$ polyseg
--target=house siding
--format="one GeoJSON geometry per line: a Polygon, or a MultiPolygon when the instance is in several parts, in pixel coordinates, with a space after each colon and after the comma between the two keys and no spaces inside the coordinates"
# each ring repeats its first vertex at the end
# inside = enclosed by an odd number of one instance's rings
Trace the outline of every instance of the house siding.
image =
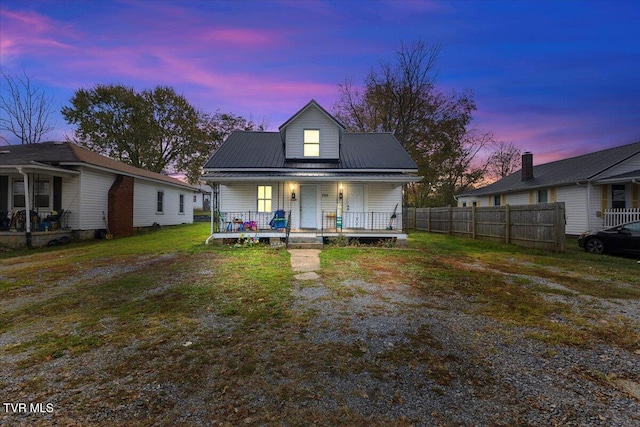
{"type": "Polygon", "coordinates": [[[369,184],[368,199],[368,203],[369,211],[373,212],[388,213],[392,213],[397,205],[396,217],[393,225],[395,229],[402,229],[402,186],[398,184],[382,183],[378,183],[374,184],[369,184]]]}
{"type": "Polygon", "coordinates": [[[564,202],[565,206],[566,223],[565,234],[576,235],[585,231],[589,228],[588,223],[588,213],[585,208],[586,204],[587,190],[587,186],[573,186],[569,187],[559,187],[556,192],[556,198],[558,202],[564,202]]]}
{"type": "Polygon", "coordinates": [[[303,158],[304,129],[320,129],[320,155],[317,159],[337,159],[339,156],[339,127],[323,113],[316,108],[309,108],[298,117],[288,124],[285,131],[286,153],[286,158],[303,158]]]}
{"type": "Polygon", "coordinates": [[[62,209],[67,210],[66,218],[66,223],[72,230],[80,229],[80,181],[81,181],[79,176],[72,176],[70,177],[62,177],[62,184],[61,199],[62,209]]]}
{"type": "Polygon", "coordinates": [[[513,205],[526,205],[530,204],[530,195],[529,191],[525,192],[508,194],[506,196],[506,204],[513,205]]]}
{"type": "Polygon", "coordinates": [[[108,211],[108,204],[107,197],[109,190],[115,179],[115,174],[91,170],[83,168],[81,172],[80,181],[80,198],[83,202],[79,208],[79,230],[89,230],[102,229],[106,228],[103,215],[108,211]]]}
{"type": "Polygon", "coordinates": [[[133,227],[148,227],[156,223],[160,225],[174,225],[193,222],[193,205],[190,200],[193,196],[193,192],[188,190],[143,180],[136,178],[134,184],[134,192],[133,227]],[[159,190],[164,192],[162,213],[157,213],[157,193],[159,190]],[[179,213],[179,197],[182,193],[184,197],[184,213],[179,213]]]}

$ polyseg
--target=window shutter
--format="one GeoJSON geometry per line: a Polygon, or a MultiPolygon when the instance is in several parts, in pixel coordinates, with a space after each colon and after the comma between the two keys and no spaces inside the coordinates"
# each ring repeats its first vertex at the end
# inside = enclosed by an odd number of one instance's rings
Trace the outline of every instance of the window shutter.
{"type": "Polygon", "coordinates": [[[608,198],[608,190],[609,190],[607,185],[602,185],[601,188],[601,211],[603,212],[607,210],[609,205],[608,198]]]}

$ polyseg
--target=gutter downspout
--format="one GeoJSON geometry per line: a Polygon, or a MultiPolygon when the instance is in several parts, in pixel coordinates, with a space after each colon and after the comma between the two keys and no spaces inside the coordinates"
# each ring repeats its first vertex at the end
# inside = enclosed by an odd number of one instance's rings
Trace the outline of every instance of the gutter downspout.
{"type": "Polygon", "coordinates": [[[18,167],[18,172],[23,176],[23,180],[25,197],[25,219],[26,241],[27,246],[29,249],[33,249],[32,242],[31,228],[30,207],[29,201],[30,201],[29,193],[29,189],[28,174],[22,171],[22,167],[18,167]]]}

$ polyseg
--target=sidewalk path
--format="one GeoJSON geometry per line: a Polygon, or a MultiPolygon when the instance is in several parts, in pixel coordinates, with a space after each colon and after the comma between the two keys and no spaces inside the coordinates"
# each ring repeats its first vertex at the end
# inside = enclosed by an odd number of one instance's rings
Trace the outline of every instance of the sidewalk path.
{"type": "Polygon", "coordinates": [[[288,252],[292,255],[290,260],[293,272],[298,273],[294,277],[298,280],[315,280],[320,277],[314,272],[320,269],[320,263],[319,256],[320,250],[316,249],[289,249],[288,252]]]}

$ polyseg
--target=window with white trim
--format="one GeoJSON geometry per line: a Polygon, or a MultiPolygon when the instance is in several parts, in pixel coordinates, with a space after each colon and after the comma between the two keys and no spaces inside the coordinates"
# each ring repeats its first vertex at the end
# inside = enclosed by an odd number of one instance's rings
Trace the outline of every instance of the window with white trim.
{"type": "Polygon", "coordinates": [[[263,186],[262,185],[257,187],[257,212],[271,212],[272,208],[272,186],[269,185],[263,186]]]}
{"type": "Polygon", "coordinates": [[[320,135],[319,137],[320,129],[304,129],[304,157],[319,157],[320,153],[320,135]]]}

